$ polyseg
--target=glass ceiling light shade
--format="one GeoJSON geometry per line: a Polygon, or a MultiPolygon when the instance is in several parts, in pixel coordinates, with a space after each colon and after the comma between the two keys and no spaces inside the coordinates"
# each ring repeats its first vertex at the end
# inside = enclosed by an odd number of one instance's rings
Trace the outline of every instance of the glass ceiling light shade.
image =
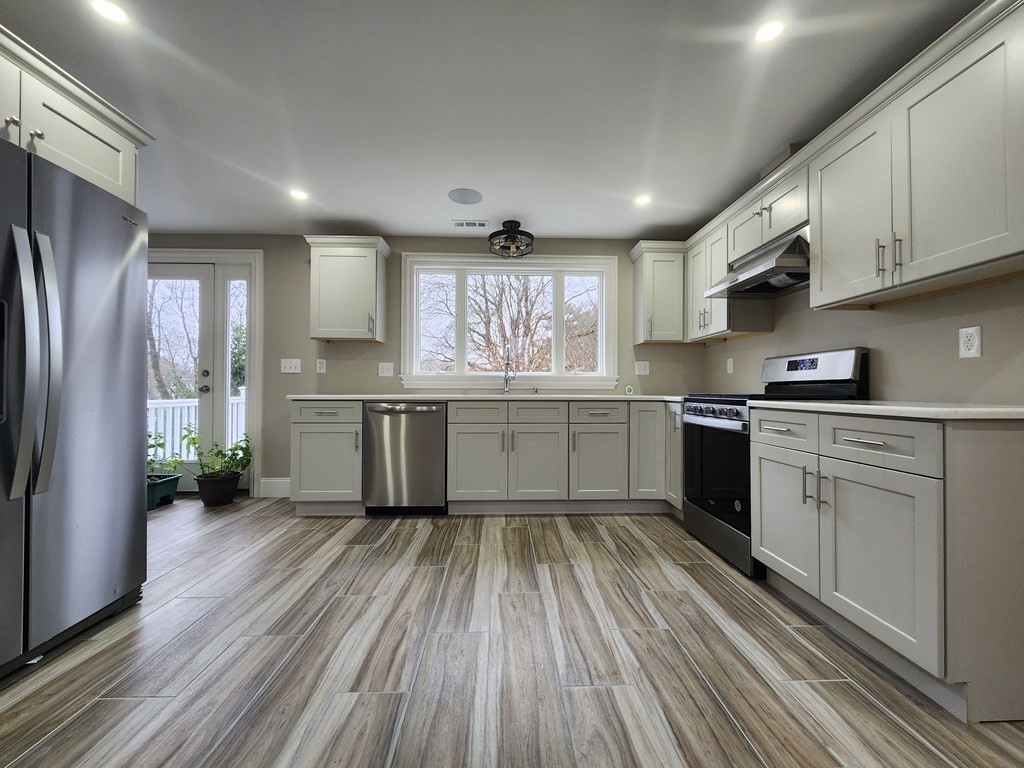
{"type": "Polygon", "coordinates": [[[534,237],[531,233],[520,229],[520,222],[513,220],[508,220],[503,222],[501,230],[494,231],[488,236],[489,248],[490,252],[505,259],[514,258],[521,258],[533,251],[534,237]]]}

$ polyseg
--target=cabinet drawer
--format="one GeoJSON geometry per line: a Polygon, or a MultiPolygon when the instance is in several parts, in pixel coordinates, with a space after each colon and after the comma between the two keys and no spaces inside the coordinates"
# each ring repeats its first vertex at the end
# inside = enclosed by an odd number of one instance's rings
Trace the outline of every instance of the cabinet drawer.
{"type": "Polygon", "coordinates": [[[812,413],[754,409],[750,416],[751,441],[817,453],[819,442],[818,428],[819,424],[819,415],[812,413]]]}
{"type": "Polygon", "coordinates": [[[519,402],[513,401],[508,404],[508,423],[568,423],[568,402],[536,401],[523,401],[519,402]]]}
{"type": "Polygon", "coordinates": [[[500,401],[449,401],[448,406],[448,423],[499,423],[503,424],[508,422],[509,403],[500,401]]]}
{"type": "Polygon", "coordinates": [[[291,419],[292,423],[329,423],[333,422],[348,423],[362,422],[362,409],[363,403],[359,401],[292,401],[291,419]]]}
{"type": "Polygon", "coordinates": [[[575,401],[569,403],[569,419],[571,423],[628,423],[628,402],[614,401],[603,401],[585,402],[575,401]]]}
{"type": "Polygon", "coordinates": [[[879,418],[824,415],[820,416],[820,450],[821,455],[937,478],[943,477],[943,444],[941,423],[879,418]]]}

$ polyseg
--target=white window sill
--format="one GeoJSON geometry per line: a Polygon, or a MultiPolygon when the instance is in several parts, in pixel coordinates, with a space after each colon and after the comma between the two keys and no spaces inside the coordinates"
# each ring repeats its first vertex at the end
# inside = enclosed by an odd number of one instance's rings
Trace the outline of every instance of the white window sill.
{"type": "MultiPolygon", "coordinates": [[[[535,388],[545,390],[613,390],[617,386],[618,376],[590,375],[536,375],[522,374],[510,382],[510,391],[528,394],[535,388]]],[[[401,375],[402,386],[407,389],[458,390],[487,390],[500,392],[503,387],[503,377],[499,375],[418,374],[418,375],[401,375]]]]}

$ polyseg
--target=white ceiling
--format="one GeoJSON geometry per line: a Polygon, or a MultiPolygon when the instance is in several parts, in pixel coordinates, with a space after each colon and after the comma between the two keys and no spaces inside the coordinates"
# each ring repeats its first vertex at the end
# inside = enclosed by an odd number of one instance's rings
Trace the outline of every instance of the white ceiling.
{"type": "Polygon", "coordinates": [[[140,200],[154,231],[453,235],[452,218],[488,219],[496,230],[505,218],[517,218],[538,237],[686,237],[756,182],[759,168],[789,143],[808,141],[978,4],[978,0],[503,0],[282,0],[124,0],[131,24],[118,28],[91,12],[87,0],[34,0],[7,4],[0,22],[153,133],[158,141],[140,152],[140,200]],[[789,25],[775,45],[755,46],[751,36],[760,22],[777,16],[789,25]],[[454,187],[475,187],[484,199],[475,206],[456,205],[446,195],[454,187]],[[299,205],[287,196],[292,185],[308,189],[311,200],[299,205]],[[646,210],[635,207],[632,199],[644,191],[655,200],[646,210]]]}

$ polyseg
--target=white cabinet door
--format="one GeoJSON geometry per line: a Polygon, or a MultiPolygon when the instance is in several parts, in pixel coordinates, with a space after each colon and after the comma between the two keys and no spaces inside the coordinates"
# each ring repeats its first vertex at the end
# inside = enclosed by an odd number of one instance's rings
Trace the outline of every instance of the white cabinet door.
{"type": "Polygon", "coordinates": [[[300,423],[291,425],[291,500],[296,501],[360,501],[362,497],[361,423],[300,423]]]}
{"type": "Polygon", "coordinates": [[[7,59],[0,57],[0,139],[20,145],[20,69],[7,59]]]}
{"type": "Polygon", "coordinates": [[[892,245],[892,214],[890,112],[884,111],[850,132],[810,162],[810,305],[816,307],[844,301],[877,291],[887,286],[892,245]]]}
{"type": "Polygon", "coordinates": [[[311,245],[310,302],[310,336],[316,339],[360,340],[385,341],[383,289],[386,277],[387,245],[379,238],[338,237],[307,238],[311,245]]]}
{"type": "Polygon", "coordinates": [[[762,241],[766,243],[778,236],[803,225],[808,221],[808,169],[804,166],[767,191],[762,200],[762,212],[761,223],[762,241]]]}
{"type": "Polygon", "coordinates": [[[666,410],[668,424],[666,430],[667,443],[666,462],[665,499],[677,509],[682,509],[683,457],[682,429],[681,425],[682,405],[678,403],[666,403],[666,410]]]}
{"type": "Polygon", "coordinates": [[[449,500],[506,500],[508,483],[507,440],[508,436],[508,425],[484,424],[448,424],[447,496],[449,500]]]}
{"type": "Polygon", "coordinates": [[[629,490],[629,499],[665,499],[665,480],[666,414],[664,402],[631,402],[630,407],[629,444],[630,485],[629,490]]]}
{"type": "Polygon", "coordinates": [[[634,263],[634,343],[655,342],[679,342],[685,340],[683,244],[666,241],[641,241],[631,253],[634,263]]]}
{"type": "Polygon", "coordinates": [[[687,339],[691,341],[703,337],[705,333],[704,327],[707,302],[703,295],[706,285],[706,257],[705,242],[703,241],[689,249],[687,256],[687,273],[686,277],[687,295],[686,313],[687,317],[687,339]]]}
{"type": "Polygon", "coordinates": [[[508,500],[564,500],[568,498],[568,426],[564,424],[509,424],[508,500]]]}
{"type": "Polygon", "coordinates": [[[893,177],[895,232],[902,242],[897,254],[902,264],[897,277],[900,284],[926,278],[1024,250],[1024,77],[1024,15],[1016,14],[968,46],[898,98],[892,106],[893,132],[893,177]]]}
{"type": "Polygon", "coordinates": [[[570,424],[569,482],[569,499],[624,499],[628,498],[629,472],[629,434],[628,425],[623,423],[603,424],[570,424]]]}
{"type": "Polygon", "coordinates": [[[815,597],[819,597],[819,519],[815,480],[819,461],[816,455],[754,442],[751,446],[751,543],[753,556],[768,567],[815,597]]]}
{"type": "MultiPolygon", "coordinates": [[[[705,240],[706,264],[706,282],[705,289],[721,280],[728,272],[728,246],[727,229],[724,225],[705,240]]],[[[729,328],[730,310],[730,301],[726,299],[707,299],[705,314],[704,335],[714,334],[726,332],[729,328]]]]}
{"type": "Polygon", "coordinates": [[[944,671],[944,526],[942,481],[830,458],[821,457],[822,497],[820,526],[821,601],[928,672],[941,677],[944,671]]]}
{"type": "Polygon", "coordinates": [[[732,261],[743,256],[761,246],[763,242],[762,233],[762,222],[763,212],[762,199],[758,198],[727,222],[728,239],[727,260],[732,261]]]}
{"type": "Polygon", "coordinates": [[[21,73],[21,145],[26,149],[64,168],[132,204],[136,202],[136,170],[137,148],[133,143],[65,96],[26,73],[21,73]]]}

